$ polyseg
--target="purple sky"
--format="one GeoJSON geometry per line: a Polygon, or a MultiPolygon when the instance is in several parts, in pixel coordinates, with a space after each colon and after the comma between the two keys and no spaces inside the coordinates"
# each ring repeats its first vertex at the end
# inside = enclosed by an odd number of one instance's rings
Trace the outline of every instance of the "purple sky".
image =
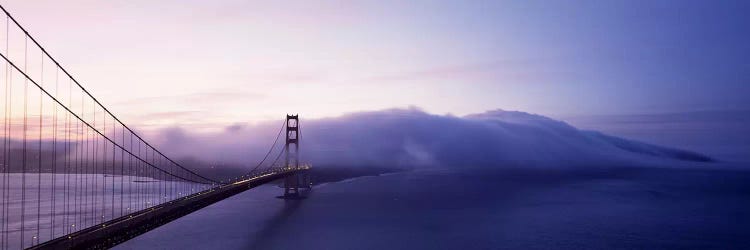
{"type": "Polygon", "coordinates": [[[344,113],[415,105],[430,113],[463,115],[492,109],[521,110],[550,116],[674,112],[702,110],[749,109],[750,77],[750,6],[746,3],[707,1],[278,1],[181,1],[7,0],[2,3],[76,78],[125,122],[141,126],[187,125],[213,127],[240,122],[280,119],[284,113],[299,113],[308,118],[336,116],[344,113]]]}

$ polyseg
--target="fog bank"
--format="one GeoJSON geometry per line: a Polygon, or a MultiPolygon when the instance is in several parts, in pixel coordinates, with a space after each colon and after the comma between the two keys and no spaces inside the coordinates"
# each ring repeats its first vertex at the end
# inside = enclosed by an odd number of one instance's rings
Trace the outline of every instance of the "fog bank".
{"type": "MultiPolygon", "coordinates": [[[[462,117],[430,114],[415,108],[352,113],[338,117],[319,119],[306,119],[301,115],[301,156],[303,161],[319,166],[373,166],[406,168],[425,167],[566,167],[667,164],[712,161],[709,157],[697,153],[653,145],[607,135],[598,132],[580,130],[563,122],[537,115],[521,112],[497,110],[462,117]]],[[[158,131],[149,137],[163,152],[178,159],[190,158],[217,164],[246,166],[254,166],[267,151],[283,122],[277,121],[248,125],[229,126],[220,132],[204,134],[191,133],[187,128],[174,127],[158,131]]],[[[283,141],[283,133],[282,140],[269,158],[274,159],[283,141]]]]}

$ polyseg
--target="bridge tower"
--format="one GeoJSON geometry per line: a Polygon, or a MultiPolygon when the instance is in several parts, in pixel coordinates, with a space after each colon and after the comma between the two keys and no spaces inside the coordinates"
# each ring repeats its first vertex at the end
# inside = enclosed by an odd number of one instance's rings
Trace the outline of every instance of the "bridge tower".
{"type": "MultiPolygon", "coordinates": [[[[286,133],[285,156],[285,167],[298,168],[299,166],[299,119],[298,115],[291,115],[287,114],[286,119],[286,133]]],[[[284,185],[285,190],[284,195],[286,197],[295,197],[299,195],[300,183],[300,176],[295,174],[285,178],[284,185]]]]}

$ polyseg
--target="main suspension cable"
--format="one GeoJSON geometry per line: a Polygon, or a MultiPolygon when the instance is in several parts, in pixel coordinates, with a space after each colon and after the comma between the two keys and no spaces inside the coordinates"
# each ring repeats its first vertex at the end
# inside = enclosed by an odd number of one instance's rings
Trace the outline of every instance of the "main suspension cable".
{"type": "MultiPolygon", "coordinates": [[[[26,81],[34,84],[38,88],[45,94],[62,107],[69,112],[84,125],[91,129],[103,138],[110,142],[114,143],[111,138],[105,135],[100,131],[94,128],[91,124],[86,121],[80,116],[74,113],[66,106],[62,105],[62,103],[39,85],[37,82],[32,79],[22,70],[17,66],[10,60],[4,54],[0,53],[0,57],[10,64],[11,66],[24,76],[26,81]]],[[[149,166],[155,168],[160,171],[166,172],[166,171],[152,164],[147,162],[142,158],[133,154],[132,152],[128,152],[129,154],[134,156],[135,158],[149,166]]],[[[224,182],[201,182],[181,177],[176,177],[185,181],[192,182],[197,182],[205,184],[220,183],[224,182]]],[[[141,141],[144,145],[148,146],[152,150],[156,151],[157,150],[149,146],[145,141],[141,141]]],[[[126,149],[120,145],[116,146],[124,151],[126,149]]],[[[172,174],[167,172],[168,175],[176,176],[172,174]]],[[[194,174],[192,175],[200,177],[199,175],[194,174]]],[[[134,133],[133,135],[137,137],[134,133]]],[[[210,181],[210,179],[205,179],[210,181]]],[[[179,164],[175,164],[179,166],[179,164]]],[[[185,170],[189,172],[189,170],[185,170]]]]}
{"type": "Polygon", "coordinates": [[[196,176],[211,183],[223,183],[221,182],[201,175],[185,167],[168,157],[151,145],[126,125],[102,104],[85,88],[63,67],[60,64],[57,60],[52,57],[40,43],[36,41],[22,25],[0,4],[0,8],[20,30],[24,32],[28,39],[29,39],[59,68],[86,94],[108,114],[135,136],[135,137],[143,142],[147,147],[151,147],[155,152],[180,168],[195,176],[196,176]]]}
{"type": "Polygon", "coordinates": [[[285,151],[283,148],[279,151],[279,153],[275,159],[271,164],[266,167],[264,171],[267,170],[271,169],[278,161],[281,157],[285,151]]]}
{"type": "Polygon", "coordinates": [[[248,174],[251,174],[252,173],[262,165],[266,160],[270,154],[272,152],[280,137],[280,136],[284,129],[286,124],[286,121],[284,121],[284,122],[279,130],[275,139],[268,151],[263,158],[253,169],[248,172],[248,174]]]}

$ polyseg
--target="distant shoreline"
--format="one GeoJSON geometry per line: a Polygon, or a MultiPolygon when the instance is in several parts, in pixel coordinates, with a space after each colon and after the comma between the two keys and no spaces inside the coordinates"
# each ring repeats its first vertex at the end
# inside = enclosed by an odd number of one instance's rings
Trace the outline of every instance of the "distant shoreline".
{"type": "Polygon", "coordinates": [[[354,167],[332,166],[323,166],[319,167],[315,167],[309,171],[312,177],[313,185],[342,181],[348,179],[367,176],[377,176],[383,174],[407,171],[407,169],[398,168],[376,167],[354,167]]]}

